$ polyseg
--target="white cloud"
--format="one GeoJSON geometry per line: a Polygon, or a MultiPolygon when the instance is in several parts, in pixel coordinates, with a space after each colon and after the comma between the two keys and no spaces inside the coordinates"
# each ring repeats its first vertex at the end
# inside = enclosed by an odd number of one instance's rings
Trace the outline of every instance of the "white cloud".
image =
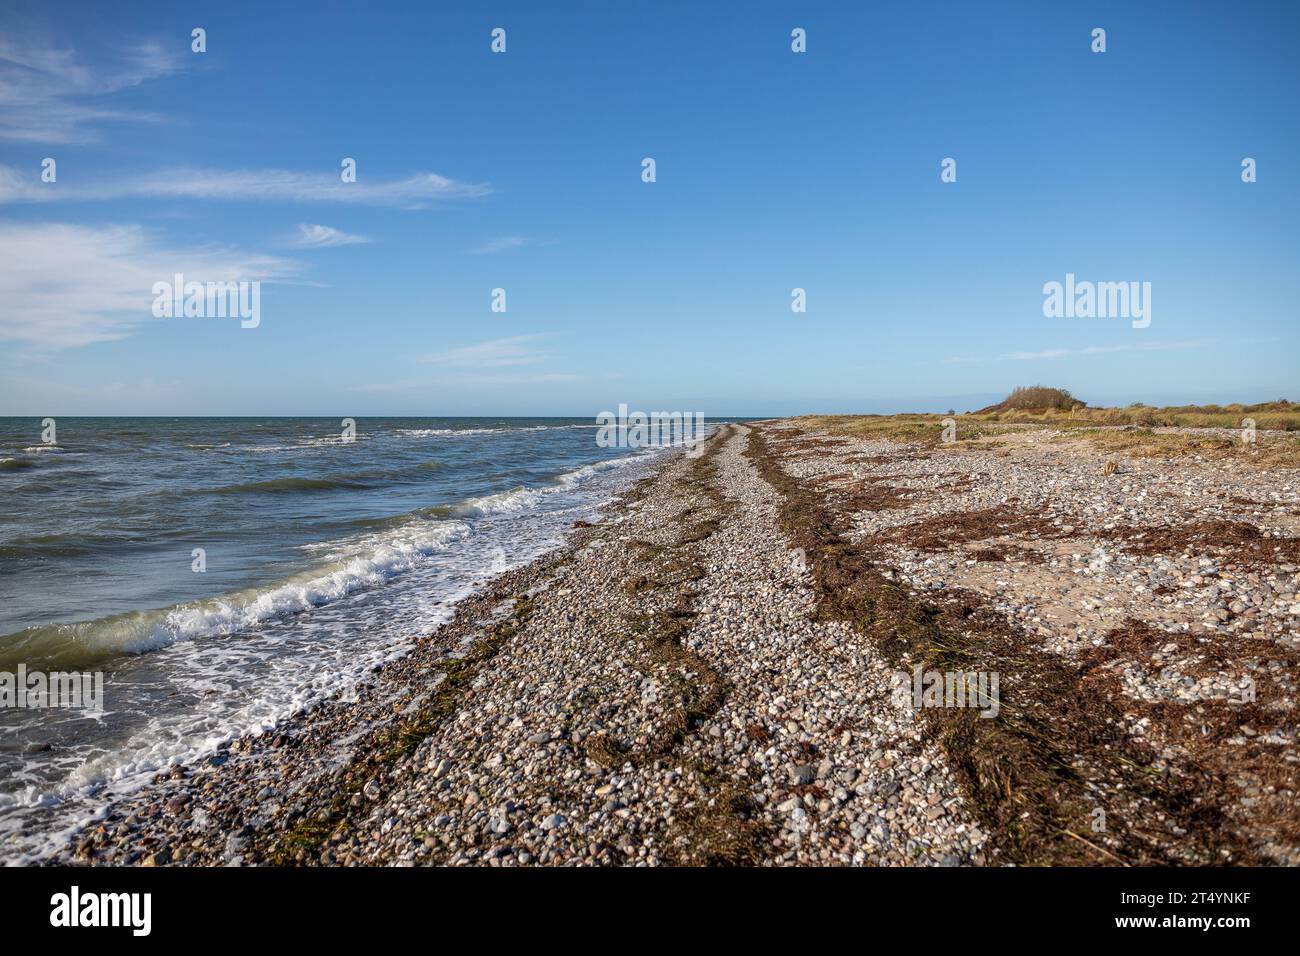
{"type": "Polygon", "coordinates": [[[418,208],[429,201],[480,197],[492,192],[489,186],[463,183],[432,172],[419,172],[402,179],[369,178],[359,173],[357,182],[343,183],[338,171],[303,172],[273,169],[253,170],[168,169],[116,180],[70,184],[64,182],[40,183],[38,168],[26,175],[10,167],[0,167],[0,202],[33,202],[67,200],[86,201],[144,198],[240,201],[327,202],[418,208]]]}
{"type": "Polygon", "coordinates": [[[0,222],[0,303],[0,341],[23,342],[50,348],[67,348],[123,338],[141,323],[163,321],[152,317],[152,285],[180,273],[195,281],[268,281],[293,274],[297,266],[288,260],[230,249],[173,249],[162,246],[149,234],[135,225],[95,227],[52,223],[33,224],[0,222]]]}
{"type": "Polygon", "coordinates": [[[533,385],[578,381],[585,377],[575,374],[555,373],[494,374],[490,375],[473,373],[452,378],[440,378],[436,381],[422,381],[400,380],[358,384],[348,387],[350,391],[369,393],[433,392],[450,387],[458,388],[533,385]]]}
{"type": "Polygon", "coordinates": [[[425,357],[424,361],[445,366],[467,368],[497,368],[539,363],[549,357],[548,352],[531,347],[530,343],[544,336],[534,334],[497,339],[436,353],[425,357]]]}
{"type": "Polygon", "coordinates": [[[124,47],[108,65],[89,67],[71,49],[59,49],[37,43],[21,44],[11,37],[0,36],[0,139],[46,143],[74,143],[95,138],[94,125],[104,122],[135,122],[160,120],[154,114],[103,107],[101,98],[178,72],[184,61],[181,53],[188,45],[167,47],[153,40],[124,47]]]}
{"type": "Polygon", "coordinates": [[[578,374],[554,372],[545,373],[510,375],[476,375],[460,380],[462,384],[483,387],[494,386],[544,384],[577,381],[584,378],[578,374]]]}
{"type": "Polygon", "coordinates": [[[299,224],[297,237],[290,244],[300,248],[319,248],[343,245],[370,243],[372,240],[367,237],[347,233],[341,230],[328,226],[316,224],[299,224]]]}
{"type": "Polygon", "coordinates": [[[492,254],[529,245],[536,245],[537,241],[525,236],[512,235],[496,238],[474,249],[468,251],[472,254],[492,254]]]}
{"type": "Polygon", "coordinates": [[[1093,346],[1081,348],[1057,348],[1038,351],[1017,351],[993,357],[972,357],[954,356],[943,359],[942,364],[982,364],[993,361],[1030,361],[1131,352],[1146,352],[1202,348],[1214,344],[1214,339],[1199,340],[1165,343],[1158,342],[1123,344],[1107,346],[1093,346]]]}
{"type": "Polygon", "coordinates": [[[1078,349],[1057,348],[1036,352],[1019,351],[1000,356],[1000,360],[1011,360],[1024,361],[1127,352],[1161,351],[1200,348],[1212,344],[1213,340],[1199,340],[1183,342],[1163,343],[1144,343],[1107,346],[1095,346],[1078,349]]]}

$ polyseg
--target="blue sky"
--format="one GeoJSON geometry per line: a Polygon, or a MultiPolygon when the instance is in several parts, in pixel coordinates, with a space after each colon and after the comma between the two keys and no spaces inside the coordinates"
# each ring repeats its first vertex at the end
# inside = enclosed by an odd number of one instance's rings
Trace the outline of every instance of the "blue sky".
{"type": "Polygon", "coordinates": [[[0,14],[0,414],[592,415],[619,405],[701,411],[708,416],[975,408],[1021,384],[1061,384],[1092,403],[1299,399],[1300,229],[1299,5],[1292,3],[846,3],[30,4],[8,2],[0,14]],[[261,325],[247,330],[231,319],[154,319],[151,286],[178,271],[197,279],[255,278],[262,282],[261,325]],[[1093,281],[1150,281],[1152,321],[1043,317],[1043,284],[1069,274],[1093,281]],[[338,182],[342,157],[357,159],[357,184],[338,182]],[[808,53],[790,51],[792,28],[806,28],[808,53]],[[1242,157],[1257,159],[1258,182],[1241,182],[1242,157]],[[943,158],[957,159],[957,183],[939,181],[943,158]],[[207,53],[190,52],[192,28],[207,30],[207,53]],[[507,53],[489,51],[492,28],[506,29],[507,53]],[[1106,28],[1107,52],[1091,53],[1092,28],[1106,28]],[[43,158],[57,159],[57,182],[40,182],[43,158]],[[492,289],[506,289],[508,312],[490,311],[492,289]],[[807,290],[807,312],[791,312],[793,288],[807,290]],[[642,158],[656,160],[657,182],[641,182],[642,158]]]}

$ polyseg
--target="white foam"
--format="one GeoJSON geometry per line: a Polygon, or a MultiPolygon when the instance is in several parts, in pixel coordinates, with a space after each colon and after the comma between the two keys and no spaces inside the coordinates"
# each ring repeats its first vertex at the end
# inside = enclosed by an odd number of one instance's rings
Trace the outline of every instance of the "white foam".
{"type": "Polygon", "coordinates": [[[455,437],[495,433],[505,431],[505,429],[475,428],[463,429],[444,429],[435,428],[431,429],[395,429],[395,434],[407,437],[455,437]]]}
{"type": "Polygon", "coordinates": [[[460,429],[438,428],[395,429],[394,434],[406,437],[456,437],[489,434],[501,434],[581,428],[595,428],[597,425],[575,424],[560,425],[506,426],[487,428],[468,428],[460,429]]]}
{"type": "Polygon", "coordinates": [[[334,435],[318,437],[310,437],[300,442],[287,445],[248,445],[238,446],[234,451],[258,453],[299,452],[322,448],[345,446],[360,442],[372,440],[374,436],[366,433],[359,433],[350,439],[345,439],[338,435],[334,435]]]}
{"type": "Polygon", "coordinates": [[[649,451],[591,463],[556,476],[554,484],[548,487],[534,488],[518,487],[512,490],[469,499],[456,508],[459,513],[470,515],[482,515],[518,511],[534,507],[541,503],[546,495],[565,490],[570,490],[598,473],[643,462],[654,451],[649,451]]]}
{"type": "Polygon", "coordinates": [[[536,506],[540,501],[544,492],[540,490],[520,487],[510,491],[472,498],[458,506],[456,510],[466,515],[481,515],[522,510],[536,506]]]}
{"type": "Polygon", "coordinates": [[[305,580],[297,579],[258,594],[249,601],[204,603],[176,608],[167,617],[168,630],[179,639],[229,633],[279,615],[300,611],[326,604],[362,588],[382,584],[396,574],[409,569],[430,555],[445,548],[448,542],[467,533],[469,529],[461,522],[421,522],[433,526],[401,530],[389,535],[386,540],[372,540],[373,550],[324,573],[315,573],[305,580]]]}
{"type": "Polygon", "coordinates": [[[611,469],[620,468],[642,463],[648,458],[654,456],[659,449],[645,449],[638,452],[585,465],[571,471],[562,474],[557,477],[557,482],[565,486],[574,486],[596,474],[611,469]]]}

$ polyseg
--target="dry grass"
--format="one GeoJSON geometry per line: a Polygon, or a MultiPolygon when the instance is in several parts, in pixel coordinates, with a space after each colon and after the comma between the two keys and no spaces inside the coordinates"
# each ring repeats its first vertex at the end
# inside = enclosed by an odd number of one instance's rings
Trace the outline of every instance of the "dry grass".
{"type": "Polygon", "coordinates": [[[1253,405],[1154,407],[1136,404],[1123,408],[1091,408],[1079,403],[1062,408],[1068,392],[1038,387],[1016,390],[1006,401],[977,412],[950,415],[928,414],[806,416],[793,420],[796,425],[833,436],[918,443],[927,447],[939,447],[946,419],[954,420],[957,446],[1037,430],[1050,430],[1054,441],[1083,441],[1104,451],[1139,457],[1175,458],[1198,457],[1208,460],[1233,460],[1263,468],[1300,468],[1300,405],[1283,400],[1253,405]],[[1242,440],[1243,421],[1249,419],[1255,423],[1256,439],[1253,444],[1242,440]],[[1225,431],[1156,431],[1164,428],[1231,430],[1225,431]],[[1048,402],[1033,408],[1028,402],[1048,402]]]}
{"type": "Polygon", "coordinates": [[[1255,444],[1244,443],[1240,438],[1216,434],[1177,432],[1156,432],[1148,428],[1129,430],[1085,429],[1064,431],[1057,440],[1082,440],[1102,450],[1115,452],[1138,458],[1200,458],[1206,460],[1233,460],[1263,468],[1300,468],[1300,436],[1289,433],[1268,435],[1259,432],[1255,444]]]}

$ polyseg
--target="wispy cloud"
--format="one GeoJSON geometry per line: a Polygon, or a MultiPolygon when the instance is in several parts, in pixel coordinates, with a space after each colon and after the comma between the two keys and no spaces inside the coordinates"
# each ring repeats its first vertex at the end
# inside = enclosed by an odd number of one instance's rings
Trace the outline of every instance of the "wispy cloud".
{"type": "Polygon", "coordinates": [[[371,393],[386,393],[399,392],[430,388],[433,383],[425,382],[395,381],[385,381],[387,382],[367,383],[349,386],[348,391],[371,393]]]}
{"type": "Polygon", "coordinates": [[[1150,352],[1202,348],[1214,344],[1215,340],[1211,339],[1164,343],[1160,342],[1124,344],[1105,346],[1093,346],[1081,348],[1057,348],[1038,351],[1017,351],[992,357],[967,357],[955,356],[944,359],[942,364],[979,364],[996,361],[1032,361],[1131,352],[1150,352]]]}
{"type": "Polygon", "coordinates": [[[482,255],[487,254],[493,254],[530,245],[540,245],[539,241],[525,236],[511,235],[493,239],[476,248],[469,250],[470,254],[482,255]]]}
{"type": "Polygon", "coordinates": [[[1196,340],[1182,342],[1125,344],[1109,346],[1097,346],[1074,349],[1059,348],[1035,352],[1019,351],[1000,356],[999,360],[1008,360],[1023,361],[1132,352],[1164,351],[1200,348],[1213,344],[1213,340],[1196,340]]]}
{"type": "Polygon", "coordinates": [[[123,338],[139,323],[160,321],[152,317],[153,283],[168,280],[178,272],[195,281],[265,281],[293,275],[297,264],[274,257],[230,249],[169,249],[137,225],[90,227],[68,224],[0,223],[0,303],[0,341],[22,342],[49,348],[67,348],[123,338]]]}
{"type": "Polygon", "coordinates": [[[74,184],[39,182],[39,169],[25,175],[11,167],[0,167],[0,202],[96,201],[135,198],[184,199],[235,201],[328,202],[419,208],[430,201],[475,198],[492,192],[489,186],[464,183],[430,172],[419,172],[398,180],[359,176],[357,182],[343,183],[338,172],[319,171],[255,170],[169,169],[131,177],[74,184]]]}
{"type": "Polygon", "coordinates": [[[103,105],[104,97],[181,71],[184,62],[180,48],[166,47],[156,41],[141,42],[121,48],[113,62],[100,66],[88,66],[73,50],[56,48],[37,42],[22,43],[14,36],[0,36],[0,139],[49,143],[74,143],[96,138],[99,123],[155,121],[161,118],[153,114],[111,108],[103,105]]]}
{"type": "Polygon", "coordinates": [[[296,237],[291,241],[291,245],[300,248],[320,248],[344,245],[371,243],[371,239],[367,237],[348,233],[330,226],[315,224],[299,224],[296,237]]]}
{"type": "Polygon", "coordinates": [[[544,337],[538,333],[490,340],[425,356],[424,361],[449,367],[468,368],[497,368],[539,363],[548,358],[550,353],[531,344],[544,337]]]}
{"type": "Polygon", "coordinates": [[[557,372],[543,373],[488,375],[471,375],[458,380],[458,384],[486,387],[545,384],[575,381],[585,378],[577,374],[557,372]]]}
{"type": "Polygon", "coordinates": [[[424,391],[433,392],[452,386],[458,389],[480,387],[539,385],[584,380],[584,376],[568,373],[547,373],[493,374],[468,374],[449,379],[441,378],[437,381],[422,381],[400,380],[360,384],[348,387],[350,391],[379,394],[424,391]]]}

